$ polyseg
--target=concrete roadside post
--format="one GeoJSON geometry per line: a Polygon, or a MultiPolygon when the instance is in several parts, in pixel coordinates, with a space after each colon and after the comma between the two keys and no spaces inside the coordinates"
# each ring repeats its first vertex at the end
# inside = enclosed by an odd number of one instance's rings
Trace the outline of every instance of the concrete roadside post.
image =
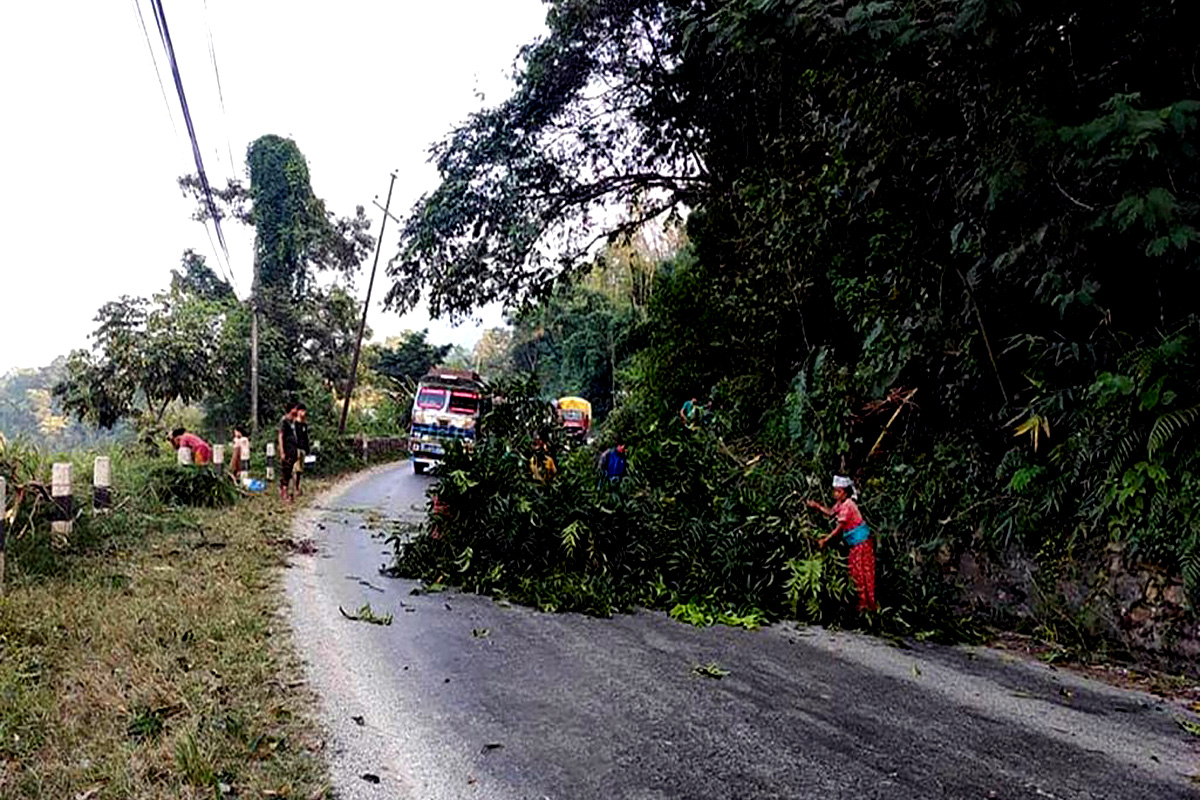
{"type": "Polygon", "coordinates": [[[6,491],[7,489],[6,480],[0,476],[0,596],[4,595],[4,581],[5,571],[7,520],[6,516],[7,508],[6,491]]]}
{"type": "Polygon", "coordinates": [[[368,440],[365,433],[362,438],[362,454],[364,463],[368,463],[369,459],[368,444],[368,440]]]}
{"type": "Polygon", "coordinates": [[[111,462],[109,457],[103,456],[97,456],[94,461],[93,474],[93,510],[98,513],[104,513],[111,509],[111,462]]]}
{"type": "Polygon", "coordinates": [[[266,445],[266,481],[270,482],[274,480],[275,444],[269,441],[266,445]]]}
{"type": "Polygon", "coordinates": [[[250,468],[251,446],[249,437],[241,437],[243,438],[234,445],[239,447],[241,460],[240,464],[239,481],[244,485],[249,481],[250,473],[250,468]]]}
{"type": "Polygon", "coordinates": [[[64,462],[52,464],[52,480],[51,493],[54,504],[53,517],[51,524],[52,540],[65,546],[72,532],[73,524],[73,501],[71,476],[72,464],[64,462]]]}
{"type": "Polygon", "coordinates": [[[192,451],[190,447],[184,446],[180,446],[177,451],[177,463],[180,465],[189,466],[193,464],[192,451]]]}
{"type": "Polygon", "coordinates": [[[223,473],[224,467],[225,444],[213,444],[212,467],[212,471],[219,475],[223,473]]]}

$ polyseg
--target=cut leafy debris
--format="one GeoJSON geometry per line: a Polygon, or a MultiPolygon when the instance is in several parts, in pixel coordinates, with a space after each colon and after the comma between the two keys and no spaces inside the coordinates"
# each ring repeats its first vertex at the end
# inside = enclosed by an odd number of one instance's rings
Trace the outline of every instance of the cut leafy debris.
{"type": "Polygon", "coordinates": [[[347,613],[343,608],[339,606],[339,610],[344,617],[350,620],[365,622],[377,625],[391,625],[393,621],[393,615],[390,613],[383,615],[377,615],[368,602],[359,608],[354,614],[347,613]]]}
{"type": "Polygon", "coordinates": [[[707,664],[694,666],[692,670],[696,675],[714,679],[720,679],[730,674],[730,671],[721,667],[717,662],[714,661],[707,664]]]}

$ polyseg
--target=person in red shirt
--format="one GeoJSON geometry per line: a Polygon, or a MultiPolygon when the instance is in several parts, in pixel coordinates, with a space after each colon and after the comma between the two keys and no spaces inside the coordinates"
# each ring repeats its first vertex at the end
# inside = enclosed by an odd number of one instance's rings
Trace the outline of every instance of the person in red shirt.
{"type": "Polygon", "coordinates": [[[181,447],[188,447],[193,455],[193,463],[197,465],[203,465],[211,462],[212,452],[210,445],[197,435],[188,431],[184,428],[176,428],[169,437],[173,447],[177,450],[181,447]]]}
{"type": "Polygon", "coordinates": [[[855,501],[857,494],[852,480],[844,476],[835,476],[833,482],[834,506],[826,507],[814,500],[808,500],[807,505],[830,517],[836,517],[837,523],[830,534],[820,540],[819,547],[824,548],[839,532],[849,547],[848,565],[851,577],[857,590],[859,612],[877,610],[875,595],[875,553],[869,530],[855,501]]]}

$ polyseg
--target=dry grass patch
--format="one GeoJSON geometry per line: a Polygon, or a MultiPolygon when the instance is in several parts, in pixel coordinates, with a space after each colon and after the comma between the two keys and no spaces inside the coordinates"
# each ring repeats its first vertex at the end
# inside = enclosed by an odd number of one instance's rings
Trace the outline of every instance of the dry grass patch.
{"type": "Polygon", "coordinates": [[[299,680],[299,667],[277,613],[280,599],[274,576],[287,551],[290,516],[274,496],[249,498],[231,509],[117,514],[93,527],[91,542],[60,558],[61,566],[50,575],[16,576],[0,606],[0,798],[313,798],[326,796],[320,739],[306,710],[309,698],[299,680]]]}

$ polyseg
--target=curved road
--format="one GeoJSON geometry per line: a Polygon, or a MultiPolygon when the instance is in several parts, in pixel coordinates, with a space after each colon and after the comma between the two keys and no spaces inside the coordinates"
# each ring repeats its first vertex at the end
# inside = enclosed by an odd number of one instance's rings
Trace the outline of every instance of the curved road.
{"type": "Polygon", "coordinates": [[[779,625],[758,632],[685,626],[653,612],[604,620],[542,613],[456,592],[413,596],[414,582],[381,577],[378,569],[391,558],[383,539],[389,520],[419,518],[428,482],[404,464],[371,470],[323,498],[297,521],[297,537],[315,539],[318,554],[296,557],[286,579],[291,620],[326,727],[334,786],[337,798],[481,798],[542,800],[706,798],[898,798],[1143,798],[1147,800],[1200,797],[1200,751],[1175,722],[1182,710],[1153,696],[1121,690],[986,649],[921,646],[906,651],[866,637],[779,625]],[[366,604],[395,618],[389,627],[347,620],[340,614],[366,604]],[[721,680],[702,677],[692,667],[715,661],[731,672],[721,680]]]}

